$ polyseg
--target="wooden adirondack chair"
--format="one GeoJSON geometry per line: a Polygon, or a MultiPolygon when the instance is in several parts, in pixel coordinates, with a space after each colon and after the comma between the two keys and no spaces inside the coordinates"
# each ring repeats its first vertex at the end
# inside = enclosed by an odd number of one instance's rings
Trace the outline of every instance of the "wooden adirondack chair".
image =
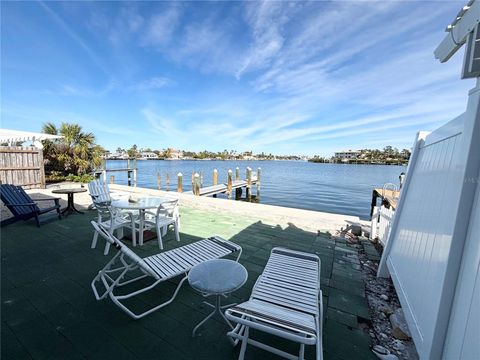
{"type": "Polygon", "coordinates": [[[32,200],[26,192],[19,186],[7,184],[2,184],[0,187],[0,197],[4,204],[12,213],[15,217],[1,221],[0,226],[7,225],[19,220],[27,220],[33,217],[35,218],[37,226],[40,227],[39,215],[55,210],[56,210],[60,220],[61,218],[59,198],[45,198],[32,200]],[[54,201],[54,206],[40,209],[37,204],[37,201],[54,201]]]}

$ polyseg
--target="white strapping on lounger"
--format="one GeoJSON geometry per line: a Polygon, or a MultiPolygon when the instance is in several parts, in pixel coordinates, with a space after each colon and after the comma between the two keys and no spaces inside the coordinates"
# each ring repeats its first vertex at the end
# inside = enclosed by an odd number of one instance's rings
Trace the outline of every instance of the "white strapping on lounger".
{"type": "Polygon", "coordinates": [[[259,277],[254,285],[250,299],[246,302],[226,310],[225,314],[228,319],[238,324],[228,335],[236,339],[236,342],[242,341],[239,360],[244,359],[247,344],[253,345],[289,359],[303,359],[305,345],[316,345],[316,360],[323,359],[322,340],[322,293],[320,289],[320,271],[321,265],[319,257],[313,254],[278,247],[272,249],[270,257],[263,272],[259,277]],[[300,343],[299,355],[297,356],[249,338],[249,328],[258,330],[300,343]]]}
{"type": "Polygon", "coordinates": [[[91,285],[97,300],[102,300],[108,296],[116,305],[134,319],[139,319],[171,303],[175,298],[182,285],[187,278],[188,273],[192,267],[208,260],[220,258],[238,252],[237,261],[241,255],[242,249],[239,245],[216,236],[205,239],[149,257],[141,258],[99,224],[92,220],[92,224],[97,232],[114,246],[119,251],[105,266],[92,281],[91,285]],[[121,301],[135,296],[152,289],[162,282],[180,275],[184,275],[170,299],[140,314],[136,314],[125,305],[121,301]],[[134,292],[121,295],[114,294],[114,290],[120,287],[147,277],[153,277],[154,283],[134,292]],[[134,271],[139,271],[143,274],[122,282],[126,274],[134,271]],[[100,295],[97,289],[96,282],[101,282],[105,291],[100,295]],[[121,264],[117,267],[113,267],[117,262],[121,264]],[[112,277],[117,272],[118,276],[112,277]]]}

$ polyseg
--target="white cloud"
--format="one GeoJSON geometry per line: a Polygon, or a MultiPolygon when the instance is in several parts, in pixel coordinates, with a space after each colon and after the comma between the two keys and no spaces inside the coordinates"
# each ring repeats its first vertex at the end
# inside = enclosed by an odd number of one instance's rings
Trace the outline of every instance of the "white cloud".
{"type": "Polygon", "coordinates": [[[172,82],[167,78],[165,77],[152,77],[152,78],[142,81],[137,84],[131,85],[128,88],[128,90],[133,91],[144,91],[158,89],[162,88],[166,86],[172,82]]]}
{"type": "Polygon", "coordinates": [[[176,29],[179,23],[181,14],[181,10],[179,6],[169,6],[165,9],[166,6],[162,6],[162,11],[153,15],[149,20],[147,26],[146,31],[141,42],[144,45],[150,46],[163,47],[169,44],[176,29]]]}

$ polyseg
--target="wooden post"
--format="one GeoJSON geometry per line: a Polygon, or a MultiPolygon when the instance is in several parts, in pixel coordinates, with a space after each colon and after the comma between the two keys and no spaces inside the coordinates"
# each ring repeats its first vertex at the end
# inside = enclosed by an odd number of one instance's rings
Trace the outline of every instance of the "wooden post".
{"type": "Polygon", "coordinates": [[[44,162],[43,151],[42,149],[38,149],[38,155],[39,167],[40,167],[39,171],[40,179],[40,186],[42,189],[46,188],[45,172],[44,167],[44,162]]]}
{"type": "Polygon", "coordinates": [[[200,194],[200,175],[197,173],[195,173],[194,176],[194,180],[193,185],[194,183],[193,190],[194,195],[199,196],[200,194]]]}
{"type": "Polygon", "coordinates": [[[160,172],[157,172],[157,189],[160,190],[161,188],[161,176],[160,172]]]}
{"type": "Polygon", "coordinates": [[[256,191],[257,201],[258,201],[260,197],[260,193],[261,177],[261,169],[259,166],[257,169],[257,176],[256,191]]]}
{"type": "Polygon", "coordinates": [[[217,185],[218,181],[218,171],[219,170],[215,169],[213,171],[213,185],[217,185]]]}
{"type": "Polygon", "coordinates": [[[183,176],[181,172],[180,171],[177,175],[177,192],[181,193],[183,191],[182,186],[183,185],[182,182],[182,178],[183,176]]]}
{"type": "Polygon", "coordinates": [[[193,171],[192,170],[191,178],[191,182],[192,192],[194,188],[194,176],[195,172],[193,171]]]}
{"type": "Polygon", "coordinates": [[[168,172],[166,175],[166,191],[169,191],[170,181],[170,176],[168,172]]]}
{"type": "Polygon", "coordinates": [[[249,201],[251,200],[251,189],[252,173],[252,169],[249,167],[247,167],[246,172],[247,183],[246,192],[246,196],[249,201]]]}
{"type": "Polygon", "coordinates": [[[228,198],[231,198],[232,188],[232,170],[228,170],[227,183],[227,190],[228,198]]]}
{"type": "Polygon", "coordinates": [[[114,175],[111,175],[110,178],[110,184],[114,184],[115,183],[115,179],[114,175]]]}
{"type": "Polygon", "coordinates": [[[200,173],[200,183],[201,187],[203,187],[204,173],[202,170],[200,173]]]}
{"type": "Polygon", "coordinates": [[[240,180],[240,171],[239,167],[236,167],[235,172],[235,180],[240,180]]]}

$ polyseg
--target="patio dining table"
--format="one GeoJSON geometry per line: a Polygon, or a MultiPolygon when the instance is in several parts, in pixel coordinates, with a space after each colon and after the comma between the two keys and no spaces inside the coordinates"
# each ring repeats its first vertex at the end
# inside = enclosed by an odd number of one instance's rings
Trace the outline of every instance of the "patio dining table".
{"type": "Polygon", "coordinates": [[[138,241],[139,245],[143,245],[144,237],[144,232],[145,228],[144,224],[145,220],[145,214],[146,210],[156,209],[164,202],[169,201],[169,199],[160,197],[144,197],[136,199],[124,198],[120,199],[112,200],[111,205],[113,207],[119,209],[131,211],[139,211],[139,234],[138,241]]]}

